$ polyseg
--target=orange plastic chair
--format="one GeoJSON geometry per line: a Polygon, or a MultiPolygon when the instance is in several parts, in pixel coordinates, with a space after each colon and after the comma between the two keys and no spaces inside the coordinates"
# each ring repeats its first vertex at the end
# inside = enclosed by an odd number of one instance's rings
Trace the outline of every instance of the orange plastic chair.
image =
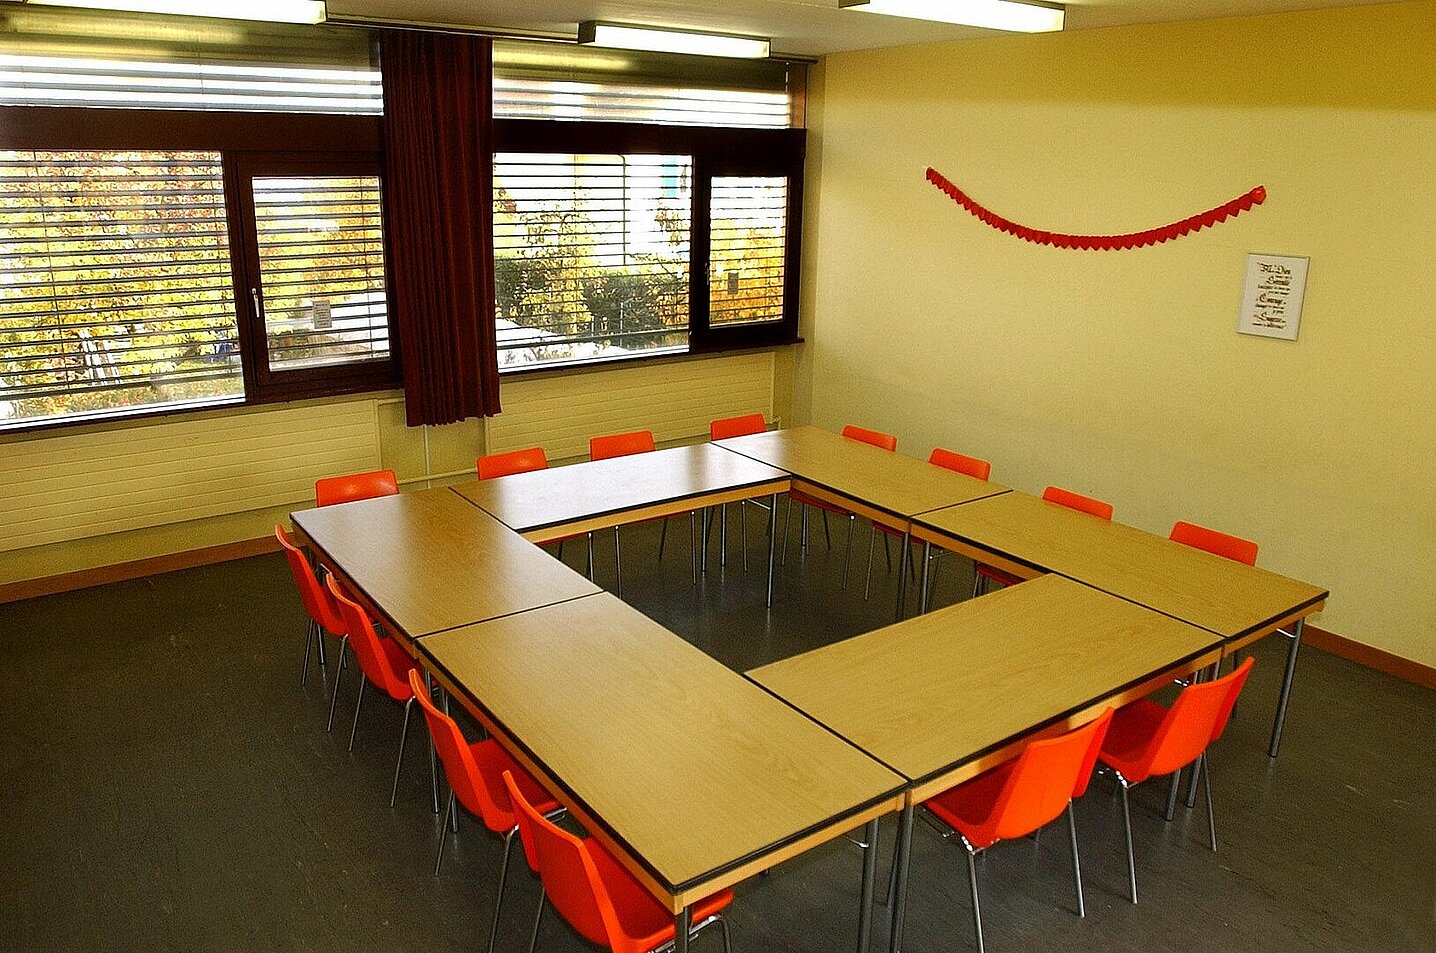
{"type": "Polygon", "coordinates": [[[1173,784],[1169,798],[1169,817],[1179,771],[1195,762],[1195,769],[1204,779],[1211,850],[1218,849],[1206,750],[1222,735],[1254,660],[1248,657],[1234,672],[1215,680],[1187,685],[1169,709],[1145,698],[1118,709],[1098,757],[1113,770],[1120,785],[1123,805],[1131,899],[1138,902],[1128,792],[1130,787],[1154,776],[1173,774],[1173,784]]]}
{"type": "Polygon", "coordinates": [[[1191,547],[1200,549],[1246,565],[1255,566],[1258,553],[1258,543],[1185,521],[1176,521],[1170,535],[1171,540],[1191,547]]]}
{"type": "Polygon", "coordinates": [[[450,788],[446,809],[441,827],[434,874],[439,875],[449,824],[453,822],[457,830],[456,803],[478,818],[490,831],[503,836],[504,846],[496,891],[497,895],[488,948],[493,953],[513,839],[518,830],[515,813],[503,776],[506,772],[511,774],[528,801],[543,815],[554,818],[565,812],[558,802],[493,739],[468,742],[454,720],[434,705],[417,669],[412,669],[408,675],[409,685],[419,703],[450,788]]]}
{"type": "Polygon", "coordinates": [[[477,459],[476,465],[478,479],[490,479],[513,474],[547,469],[548,463],[543,447],[535,447],[496,454],[487,455],[477,459]]]}
{"type": "Polygon", "coordinates": [[[320,507],[396,494],[399,492],[395,472],[389,469],[319,479],[316,483],[316,505],[320,507]]]}
{"type": "MultiPolygon", "coordinates": [[[[1111,521],[1114,511],[1111,504],[1054,486],[1048,486],[1042,496],[1043,500],[1091,515],[1104,520],[1111,521]]],[[[1021,579],[994,567],[978,564],[976,577],[974,581],[974,597],[981,595],[988,587],[988,583],[993,582],[1006,586],[1017,584],[1021,579]]]]}
{"type": "MultiPolygon", "coordinates": [[[[710,439],[714,441],[762,433],[767,430],[767,421],[762,413],[749,414],[714,420],[710,424],[710,439]]],[[[750,504],[767,511],[770,506],[757,500],[742,500],[739,507],[742,545],[743,571],[747,572],[749,567],[748,546],[748,534],[746,526],[746,506],[750,504]]],[[[726,566],[728,520],[726,503],[720,505],[720,566],[726,566]]],[[[705,552],[711,530],[711,520],[703,533],[705,552]]]]}
{"type": "MultiPolygon", "coordinates": [[[[990,462],[939,447],[932,450],[928,462],[933,465],[943,467],[973,478],[986,481],[990,478],[991,466],[990,462]]],[[[920,612],[926,612],[931,593],[935,589],[937,578],[937,570],[941,565],[940,559],[948,553],[943,550],[938,550],[929,555],[931,573],[920,612]]]]}
{"type": "Polygon", "coordinates": [[[1072,868],[1080,917],[1085,915],[1073,802],[1086,792],[1098,754],[1113,718],[1110,708],[1093,721],[1058,737],[1029,743],[1019,756],[925,802],[928,811],[957,832],[966,852],[977,949],[982,953],[984,946],[975,863],[976,855],[999,841],[1023,837],[1039,830],[1064,812],[1068,815],[1072,868]]]}
{"type": "MultiPolygon", "coordinates": [[[[784,527],[783,561],[785,565],[793,503],[802,506],[800,526],[800,549],[805,554],[808,548],[808,507],[817,508],[823,515],[825,537],[830,549],[831,541],[827,515],[831,513],[848,518],[841,588],[846,589],[848,584],[851,549],[851,540],[856,514],[842,507],[795,490],[789,492],[784,527]]],[[[868,444],[890,452],[896,452],[897,436],[853,425],[846,425],[841,432],[844,438],[868,444]]],[[[870,579],[871,572],[872,542],[870,538],[868,562],[870,579]]]]}
{"type": "MultiPolygon", "coordinates": [[[[590,458],[595,461],[655,451],[656,444],[651,430],[636,431],[590,438],[590,458]]],[[[622,596],[621,559],[621,527],[616,525],[613,529],[615,552],[615,595],[622,596]]],[[[695,512],[690,510],[690,539],[693,567],[693,584],[698,585],[698,550],[695,512]]],[[[663,517],[658,556],[661,561],[666,543],[667,517],[663,517]]]]}
{"type": "MultiPolygon", "coordinates": [[[[348,748],[352,752],[366,685],[372,683],[396,701],[404,703],[404,718],[389,805],[395,804],[412,705],[415,697],[408,678],[409,673],[416,669],[416,662],[391,638],[381,638],[376,632],[367,612],[342,591],[335,577],[330,576],[327,581],[328,587],[337,604],[344,622],[346,634],[361,671],[361,679],[348,748]]],[[[336,675],[335,698],[343,668],[343,654],[336,675]]]]}
{"type": "MultiPolygon", "coordinates": [[[[509,771],[503,774],[516,814],[525,850],[543,882],[543,894],[529,949],[534,950],[545,904],[551,904],[569,925],[589,941],[618,953],[646,953],[674,943],[676,931],[675,918],[604,847],[591,838],[581,838],[558,827],[531,805],[509,771]]],[[[726,953],[731,953],[727,925],[721,913],[733,900],[732,890],[726,889],[693,905],[690,939],[712,923],[719,924],[726,953]]]]}
{"type": "MultiPolygon", "coordinates": [[[[306,683],[311,646],[317,643],[319,663],[327,670],[327,661],[323,635],[327,633],[342,640],[344,636],[344,624],[337,607],[319,581],[313,568],[305,554],[294,545],[280,524],[275,525],[275,536],[284,552],[309,620],[301,674],[301,687],[306,683]]],[[[341,663],[343,649],[341,643],[341,663]]]]}

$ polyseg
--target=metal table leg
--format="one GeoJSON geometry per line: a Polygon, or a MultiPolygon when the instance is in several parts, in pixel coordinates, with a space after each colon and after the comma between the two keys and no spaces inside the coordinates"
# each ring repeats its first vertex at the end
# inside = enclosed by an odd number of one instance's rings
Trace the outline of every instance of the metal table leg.
{"type": "Polygon", "coordinates": [[[866,824],[864,837],[865,849],[863,858],[858,939],[858,953],[867,953],[870,945],[871,920],[878,842],[878,820],[874,819],[866,824]]]}
{"type": "Polygon", "coordinates": [[[904,920],[914,808],[908,803],[901,812],[897,837],[897,849],[894,862],[897,873],[891,909],[890,953],[900,953],[904,920]]]}
{"type": "Polygon", "coordinates": [[[895,621],[901,621],[905,616],[907,589],[907,577],[910,555],[909,551],[911,542],[910,527],[904,532],[902,539],[902,551],[898,567],[897,603],[895,613],[895,621]]]}
{"type": "Polygon", "coordinates": [[[931,545],[930,541],[924,541],[922,555],[923,564],[921,582],[919,614],[924,614],[928,611],[929,599],[930,572],[931,560],[931,545]]]}
{"type": "Polygon", "coordinates": [[[767,593],[766,606],[770,609],[773,603],[774,577],[777,529],[777,512],[778,494],[774,493],[770,498],[769,515],[769,543],[767,593]]]}
{"type": "Polygon", "coordinates": [[[689,935],[691,928],[691,908],[685,908],[675,916],[675,935],[673,953],[687,953],[689,946],[689,935]]]}
{"type": "Polygon", "coordinates": [[[1278,755],[1285,718],[1298,655],[1304,630],[1305,619],[1298,619],[1293,628],[1286,665],[1273,727],[1268,756],[1275,759],[1278,755]]]}

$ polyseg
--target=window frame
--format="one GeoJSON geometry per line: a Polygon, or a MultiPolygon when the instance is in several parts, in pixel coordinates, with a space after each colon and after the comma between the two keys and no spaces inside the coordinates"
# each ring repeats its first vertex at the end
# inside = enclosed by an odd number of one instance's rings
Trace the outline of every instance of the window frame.
{"type": "MultiPolygon", "coordinates": [[[[700,354],[798,343],[802,190],[807,131],[801,128],[705,127],[580,120],[494,119],[494,153],[619,154],[692,155],[694,174],[690,228],[688,353],[700,354]],[[788,182],[784,256],[784,300],[781,320],[713,327],[709,323],[710,184],[715,176],[783,176],[788,182]]],[[[538,363],[501,369],[503,375],[535,371],[547,367],[558,371],[588,362],[538,363]]],[[[605,364],[644,358],[646,353],[636,350],[631,357],[604,358],[605,364]]]]}
{"type": "MultiPolygon", "coordinates": [[[[207,151],[220,153],[225,186],[225,203],[244,395],[183,406],[139,406],[110,412],[14,423],[0,430],[0,434],[19,434],[75,426],[85,426],[232,407],[395,389],[402,386],[399,332],[390,312],[390,359],[330,368],[269,372],[264,355],[265,331],[249,300],[250,263],[256,252],[247,245],[245,213],[243,169],[276,170],[303,165],[312,174],[320,162],[332,162],[336,172],[361,169],[380,174],[382,202],[383,157],[379,116],[294,113],[271,113],[34,106],[0,106],[0,126],[8,149],[42,151],[207,151]],[[255,147],[255,143],[284,143],[285,151],[255,147]]],[[[384,237],[387,282],[389,238],[384,237]]]]}

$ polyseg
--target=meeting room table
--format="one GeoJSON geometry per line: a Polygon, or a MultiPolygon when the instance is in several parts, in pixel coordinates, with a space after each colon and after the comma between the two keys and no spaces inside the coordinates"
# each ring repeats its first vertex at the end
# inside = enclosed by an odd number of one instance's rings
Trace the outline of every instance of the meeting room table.
{"type": "Polygon", "coordinates": [[[1056,575],[1048,575],[749,671],[746,676],[903,776],[907,784],[896,846],[890,949],[900,951],[914,809],[927,799],[1017,756],[1029,741],[1059,734],[1092,720],[1105,709],[1142,698],[1176,678],[1207,667],[1220,658],[1221,641],[1215,634],[1056,575]]]}
{"type": "Polygon", "coordinates": [[[586,830],[675,915],[677,950],[686,950],[691,906],[719,891],[827,841],[861,828],[865,845],[858,913],[859,952],[867,949],[871,917],[878,817],[901,810],[905,779],[609,593],[605,592],[424,637],[418,641],[422,665],[565,806],[586,830]]]}

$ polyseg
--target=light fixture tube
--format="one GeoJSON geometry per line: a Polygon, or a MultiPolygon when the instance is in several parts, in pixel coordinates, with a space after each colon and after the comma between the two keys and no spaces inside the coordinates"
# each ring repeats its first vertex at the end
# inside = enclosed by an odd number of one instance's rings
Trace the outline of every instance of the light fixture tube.
{"type": "Polygon", "coordinates": [[[74,7],[102,10],[207,17],[256,21],[314,24],[325,22],[326,6],[324,0],[192,0],[28,0],[29,4],[74,7]]]}
{"type": "Polygon", "coordinates": [[[767,58],[770,53],[768,38],[696,32],[595,21],[584,21],[579,24],[578,42],[582,44],[614,48],[668,52],[739,58],[767,58]]]}
{"type": "Polygon", "coordinates": [[[1060,5],[1009,0],[840,0],[840,7],[874,13],[1014,32],[1050,32],[1063,30],[1066,9],[1060,5]]]}

